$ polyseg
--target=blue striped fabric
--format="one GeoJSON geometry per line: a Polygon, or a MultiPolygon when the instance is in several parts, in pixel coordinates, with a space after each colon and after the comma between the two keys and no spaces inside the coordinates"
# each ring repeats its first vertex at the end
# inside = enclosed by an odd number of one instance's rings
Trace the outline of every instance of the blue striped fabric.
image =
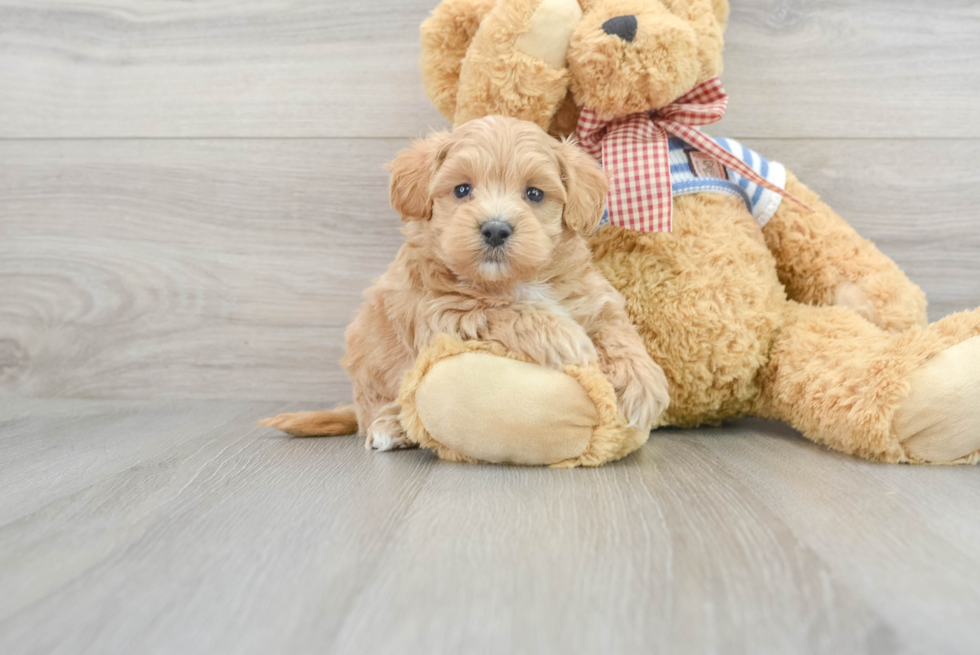
{"type": "MultiPolygon", "coordinates": [[[[728,180],[717,177],[699,177],[692,169],[689,153],[693,148],[679,138],[672,137],[668,140],[672,196],[706,192],[727,194],[741,198],[752,215],[761,226],[765,226],[775,213],[782,199],[779,194],[759,186],[727,168],[728,180]]],[[[785,188],[786,171],[782,164],[770,161],[733,139],[713,138],[717,143],[743,161],[762,177],[779,188],[785,188]]],[[[602,220],[602,224],[608,223],[608,210],[602,220]]]]}

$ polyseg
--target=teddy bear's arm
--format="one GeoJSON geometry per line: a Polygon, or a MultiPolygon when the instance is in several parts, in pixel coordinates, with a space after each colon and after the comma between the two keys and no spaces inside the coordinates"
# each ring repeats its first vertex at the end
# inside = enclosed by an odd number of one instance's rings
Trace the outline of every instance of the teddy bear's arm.
{"type": "Polygon", "coordinates": [[[482,21],[495,4],[495,0],[443,0],[421,26],[421,50],[420,65],[425,91],[436,107],[448,120],[453,121],[455,115],[461,64],[482,21]]]}
{"type": "Polygon", "coordinates": [[[925,325],[927,321],[925,296],[921,289],[909,280],[899,267],[869,241],[863,238],[814,193],[796,179],[791,173],[787,173],[787,191],[815,210],[809,212],[794,202],[783,201],[776,213],[763,230],[767,244],[777,261],[777,271],[790,299],[808,305],[839,306],[850,307],[881,328],[891,331],[903,331],[914,325],[925,325]]]}
{"type": "Polygon", "coordinates": [[[568,91],[569,74],[565,66],[565,54],[571,34],[581,17],[581,10],[576,0],[499,0],[496,6],[482,21],[461,64],[453,121],[456,126],[469,120],[495,114],[501,114],[535,122],[546,131],[568,91]]]}

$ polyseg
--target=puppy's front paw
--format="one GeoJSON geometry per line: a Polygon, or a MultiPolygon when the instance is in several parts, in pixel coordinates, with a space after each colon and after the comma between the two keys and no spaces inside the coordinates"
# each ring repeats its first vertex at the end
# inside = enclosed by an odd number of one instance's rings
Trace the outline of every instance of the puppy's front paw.
{"type": "Polygon", "coordinates": [[[581,334],[575,333],[571,334],[565,339],[557,339],[551,343],[552,347],[546,357],[546,365],[553,368],[560,369],[569,364],[588,366],[595,364],[598,360],[597,352],[594,344],[584,330],[580,330],[581,334]]]}
{"type": "Polygon", "coordinates": [[[651,429],[669,404],[668,384],[662,368],[651,360],[647,365],[634,366],[626,384],[616,391],[621,411],[631,427],[651,429]]]}
{"type": "Polygon", "coordinates": [[[367,436],[365,442],[365,447],[368,450],[385,451],[414,448],[415,444],[411,443],[404,435],[394,435],[390,433],[383,432],[381,433],[372,433],[367,436]]]}
{"type": "Polygon", "coordinates": [[[598,355],[594,344],[589,336],[581,326],[570,321],[553,321],[522,324],[513,334],[499,341],[508,349],[525,354],[537,363],[560,371],[567,365],[589,366],[598,362],[598,355]]]}
{"type": "Polygon", "coordinates": [[[561,370],[567,365],[589,366],[598,362],[598,355],[594,344],[585,331],[575,324],[571,329],[562,329],[552,332],[547,339],[530,345],[522,350],[538,363],[550,368],[561,370]]]}
{"type": "Polygon", "coordinates": [[[365,444],[367,450],[387,451],[412,448],[417,445],[409,440],[398,420],[390,417],[383,417],[375,420],[368,429],[365,444]]]}

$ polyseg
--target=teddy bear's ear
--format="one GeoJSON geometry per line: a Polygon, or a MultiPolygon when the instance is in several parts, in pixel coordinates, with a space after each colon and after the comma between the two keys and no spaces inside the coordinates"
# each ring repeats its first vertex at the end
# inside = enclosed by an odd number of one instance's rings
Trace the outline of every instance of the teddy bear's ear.
{"type": "Polygon", "coordinates": [[[608,178],[597,162],[568,139],[558,145],[558,156],[567,196],[563,217],[565,224],[580,235],[589,236],[600,223],[605,205],[609,186],[608,178]]]}
{"type": "Polygon", "coordinates": [[[411,148],[403,150],[386,168],[390,171],[389,192],[391,208],[401,216],[403,221],[427,220],[431,217],[432,203],[430,184],[432,177],[445,157],[446,149],[450,134],[446,132],[437,132],[422,140],[416,141],[411,148]]]}
{"type": "Polygon", "coordinates": [[[729,4],[728,0],[711,0],[714,14],[720,26],[725,27],[729,16],[729,4]]]}
{"type": "Polygon", "coordinates": [[[495,5],[496,0],[444,0],[421,25],[421,50],[420,63],[424,88],[427,95],[443,116],[452,122],[456,112],[456,98],[461,66],[470,44],[483,19],[495,5]]]}

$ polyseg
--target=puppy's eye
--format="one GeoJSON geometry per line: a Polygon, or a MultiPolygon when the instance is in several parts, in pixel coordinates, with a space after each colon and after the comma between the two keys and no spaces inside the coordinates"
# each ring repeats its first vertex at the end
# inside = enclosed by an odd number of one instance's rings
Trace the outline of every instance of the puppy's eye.
{"type": "Polygon", "coordinates": [[[544,200],[544,195],[545,195],[543,191],[534,187],[528,187],[525,192],[526,197],[528,201],[535,204],[540,203],[544,200]]]}
{"type": "Polygon", "coordinates": [[[470,184],[462,184],[455,187],[453,192],[455,197],[459,199],[465,198],[471,194],[472,188],[470,184]]]}

